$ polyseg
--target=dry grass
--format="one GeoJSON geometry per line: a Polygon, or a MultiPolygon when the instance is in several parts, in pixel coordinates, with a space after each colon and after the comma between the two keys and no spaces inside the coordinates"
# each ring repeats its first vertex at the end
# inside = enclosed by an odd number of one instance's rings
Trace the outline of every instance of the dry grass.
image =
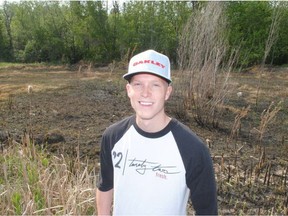
{"type": "Polygon", "coordinates": [[[223,4],[212,2],[208,2],[205,6],[193,14],[187,23],[182,33],[178,50],[179,60],[179,64],[181,68],[181,72],[176,83],[177,89],[180,98],[178,108],[185,110],[178,113],[184,113],[192,110],[192,115],[199,125],[209,127],[218,128],[223,111],[220,107],[223,105],[230,91],[230,86],[228,81],[232,66],[235,61],[235,56],[233,53],[228,61],[227,56],[227,40],[225,32],[226,21],[222,14],[223,8],[223,4]]]}
{"type": "Polygon", "coordinates": [[[28,133],[25,133],[22,138],[22,143],[17,143],[13,140],[8,141],[9,147],[4,149],[1,153],[0,158],[1,163],[0,176],[0,212],[4,215],[91,215],[95,213],[95,194],[96,176],[94,171],[89,169],[86,163],[80,162],[79,157],[72,159],[63,156],[58,156],[49,155],[42,149],[34,145],[33,141],[28,133]]]}
{"type": "Polygon", "coordinates": [[[269,124],[274,121],[278,112],[282,109],[282,105],[283,101],[280,101],[278,104],[274,105],[276,104],[272,101],[268,108],[264,110],[263,111],[261,114],[261,119],[260,124],[258,128],[259,134],[259,140],[261,145],[263,138],[264,134],[266,131],[269,124]]]}
{"type": "Polygon", "coordinates": [[[249,106],[242,108],[240,111],[235,117],[234,123],[232,127],[231,132],[230,138],[232,138],[233,139],[238,137],[239,135],[239,133],[241,129],[241,120],[247,116],[250,109],[250,106],[249,106]]]}
{"type": "Polygon", "coordinates": [[[258,149],[259,157],[250,156],[249,162],[243,160],[243,145],[229,157],[228,154],[224,154],[218,157],[214,157],[214,161],[217,181],[218,183],[218,197],[221,208],[219,213],[222,215],[232,214],[257,215],[288,215],[287,177],[288,179],[287,172],[288,161],[282,160],[279,164],[279,161],[269,159],[266,154],[265,148],[258,149]]]}

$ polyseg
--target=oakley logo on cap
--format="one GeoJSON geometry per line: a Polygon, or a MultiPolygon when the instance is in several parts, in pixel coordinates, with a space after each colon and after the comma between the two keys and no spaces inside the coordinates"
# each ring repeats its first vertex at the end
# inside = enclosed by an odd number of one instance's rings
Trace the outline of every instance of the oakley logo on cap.
{"type": "Polygon", "coordinates": [[[146,60],[142,61],[143,60],[136,62],[132,65],[135,66],[136,66],[140,64],[151,64],[161,67],[163,70],[165,67],[165,65],[164,65],[159,62],[152,60],[146,60]]]}

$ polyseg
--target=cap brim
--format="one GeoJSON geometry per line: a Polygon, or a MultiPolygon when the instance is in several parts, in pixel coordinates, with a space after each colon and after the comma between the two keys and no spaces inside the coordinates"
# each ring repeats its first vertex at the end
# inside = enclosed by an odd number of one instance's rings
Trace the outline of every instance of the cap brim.
{"type": "Polygon", "coordinates": [[[124,75],[123,74],[123,78],[129,82],[130,82],[131,79],[134,75],[143,73],[147,73],[158,77],[161,78],[170,84],[171,82],[173,82],[165,77],[159,75],[152,72],[135,72],[133,73],[128,73],[124,75]]]}

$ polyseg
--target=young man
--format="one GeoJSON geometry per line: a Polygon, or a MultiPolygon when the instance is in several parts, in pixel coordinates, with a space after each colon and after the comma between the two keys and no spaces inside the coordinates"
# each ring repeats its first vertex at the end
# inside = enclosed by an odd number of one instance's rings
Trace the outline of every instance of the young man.
{"type": "Polygon", "coordinates": [[[168,57],[153,50],[148,50],[133,57],[129,63],[128,73],[123,76],[127,81],[126,90],[132,106],[136,114],[121,121],[107,128],[102,137],[100,158],[101,166],[96,197],[98,215],[110,215],[113,206],[113,215],[186,215],[187,202],[190,195],[196,214],[217,215],[217,203],[216,186],[212,162],[208,149],[190,129],[175,119],[168,116],[164,110],[165,101],[169,99],[172,91],[170,72],[170,62],[168,57]]]}

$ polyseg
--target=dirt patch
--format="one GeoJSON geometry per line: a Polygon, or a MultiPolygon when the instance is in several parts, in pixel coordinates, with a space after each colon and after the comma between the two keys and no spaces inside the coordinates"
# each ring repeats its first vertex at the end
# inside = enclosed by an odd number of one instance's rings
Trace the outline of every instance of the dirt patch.
{"type": "Polygon", "coordinates": [[[131,114],[131,110],[128,107],[128,103],[124,103],[126,95],[124,93],[124,80],[122,86],[112,83],[113,79],[117,79],[117,74],[113,75],[116,77],[110,77],[108,72],[96,72],[88,74],[65,70],[65,68],[55,70],[48,67],[46,71],[39,67],[27,69],[25,66],[25,69],[18,70],[6,68],[0,70],[1,77],[0,86],[1,95],[0,99],[1,107],[1,130],[9,132],[13,136],[19,139],[25,130],[31,131],[38,142],[49,140],[49,134],[53,133],[64,137],[65,142],[49,142],[49,147],[54,151],[63,152],[68,154],[72,154],[77,146],[79,146],[82,157],[86,157],[95,158],[96,153],[99,151],[98,145],[102,132],[107,126],[125,116],[131,114]],[[32,93],[28,93],[28,84],[33,87],[32,93]]]}
{"type": "MultiPolygon", "coordinates": [[[[287,214],[288,197],[287,193],[288,175],[287,171],[288,163],[288,140],[287,136],[288,120],[288,95],[287,91],[288,81],[288,68],[273,68],[265,71],[249,71],[232,74],[231,83],[234,87],[230,100],[226,102],[225,113],[219,129],[211,130],[200,127],[191,119],[181,119],[209,145],[215,168],[218,186],[219,214],[287,214]],[[272,101],[276,104],[282,100],[281,109],[272,123],[268,125],[260,145],[258,138],[257,129],[261,121],[261,114],[268,108],[272,101]],[[251,107],[247,117],[242,119],[240,132],[236,138],[230,139],[231,129],[238,111],[249,105],[251,107]],[[238,92],[243,93],[239,96],[238,92]]],[[[125,71],[117,70],[111,71],[101,68],[79,73],[78,68],[70,68],[62,66],[35,66],[23,65],[23,66],[0,68],[0,140],[2,147],[6,145],[7,137],[12,137],[20,142],[24,131],[32,133],[36,144],[44,143],[48,150],[56,154],[66,154],[72,156],[76,154],[78,150],[82,159],[89,159],[91,165],[98,163],[100,137],[107,126],[133,113],[125,91],[125,81],[121,78],[125,71]],[[32,85],[33,91],[28,94],[28,85],[32,85]]],[[[168,103],[167,112],[174,117],[180,117],[175,113],[176,97],[172,97],[168,103]]]]}

